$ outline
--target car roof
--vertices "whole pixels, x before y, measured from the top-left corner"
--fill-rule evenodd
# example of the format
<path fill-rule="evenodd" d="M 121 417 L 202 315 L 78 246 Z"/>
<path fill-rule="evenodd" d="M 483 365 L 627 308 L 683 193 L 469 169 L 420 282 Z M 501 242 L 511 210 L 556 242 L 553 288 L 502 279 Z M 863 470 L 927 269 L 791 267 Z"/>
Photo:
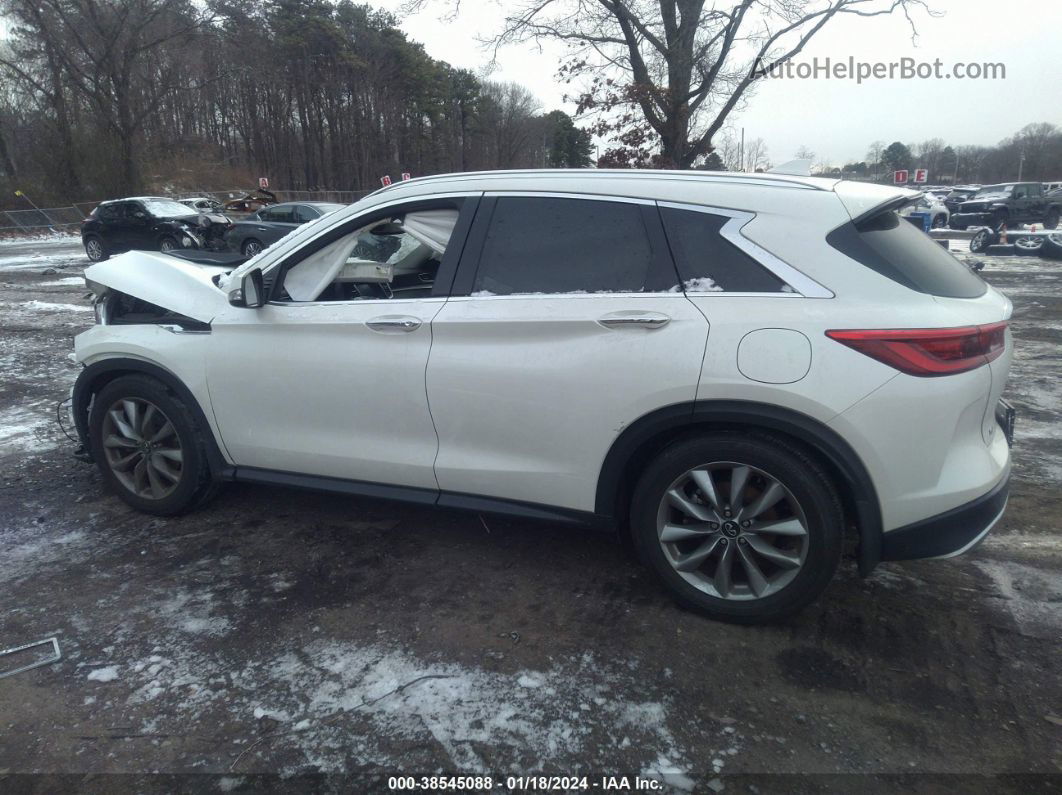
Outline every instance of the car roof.
<path fill-rule="evenodd" d="M 100 205 L 110 204 L 118 202 L 129 201 L 160 200 L 171 200 L 166 197 L 156 196 L 134 196 L 122 198 L 102 201 L 101 200 Z"/>
<path fill-rule="evenodd" d="M 716 172 L 688 170 L 601 169 L 537 169 L 444 174 L 421 177 L 394 183 L 371 194 L 361 201 L 370 205 L 406 198 L 429 197 L 446 192 L 515 191 L 593 194 L 710 205 L 755 208 L 758 203 L 773 204 L 777 199 L 794 200 L 797 194 L 835 193 L 853 218 L 896 200 L 915 198 L 918 192 L 902 187 L 821 177 L 810 177 L 769 173 Z"/>

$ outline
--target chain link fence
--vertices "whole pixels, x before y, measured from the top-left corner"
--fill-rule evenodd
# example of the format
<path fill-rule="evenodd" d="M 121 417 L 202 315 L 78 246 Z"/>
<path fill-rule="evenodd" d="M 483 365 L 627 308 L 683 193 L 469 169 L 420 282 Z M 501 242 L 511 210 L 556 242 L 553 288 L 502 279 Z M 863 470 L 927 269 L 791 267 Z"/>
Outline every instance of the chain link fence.
<path fill-rule="evenodd" d="M 0 235 L 5 237 L 53 232 L 68 234 L 75 234 L 79 225 L 100 202 L 80 202 L 64 207 L 25 209 L 0 211 Z M 345 204 L 350 204 L 369 194 L 372 190 L 349 191 L 333 190 L 275 190 L 278 202 L 305 201 L 314 201 Z M 244 189 L 232 189 L 179 193 L 174 198 L 179 199 L 202 197 L 214 198 L 223 203 L 247 195 L 248 191 Z"/>

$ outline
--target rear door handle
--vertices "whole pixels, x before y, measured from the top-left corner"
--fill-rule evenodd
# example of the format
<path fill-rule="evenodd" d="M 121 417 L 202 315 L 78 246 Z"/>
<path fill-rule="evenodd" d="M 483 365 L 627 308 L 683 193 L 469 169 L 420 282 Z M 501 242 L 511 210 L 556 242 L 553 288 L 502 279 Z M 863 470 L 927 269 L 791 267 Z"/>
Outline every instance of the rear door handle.
<path fill-rule="evenodd" d="M 366 322 L 367 327 L 372 330 L 383 333 L 406 332 L 413 332 L 421 326 L 421 321 L 417 318 L 411 316 L 399 315 L 386 315 L 374 318 Z"/>
<path fill-rule="evenodd" d="M 619 328 L 630 327 L 650 329 L 660 328 L 669 323 L 671 318 L 663 313 L 647 311 L 618 311 L 606 315 L 598 319 L 598 323 L 607 328 Z"/>

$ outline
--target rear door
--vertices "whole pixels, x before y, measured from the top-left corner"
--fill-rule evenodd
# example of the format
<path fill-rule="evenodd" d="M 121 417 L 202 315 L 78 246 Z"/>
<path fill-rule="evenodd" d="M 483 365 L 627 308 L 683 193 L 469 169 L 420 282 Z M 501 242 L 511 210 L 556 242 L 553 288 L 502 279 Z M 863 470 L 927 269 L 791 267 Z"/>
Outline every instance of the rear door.
<path fill-rule="evenodd" d="M 495 193 L 484 198 L 460 264 L 451 296 L 432 322 L 432 347 L 427 370 L 428 399 L 440 443 L 435 473 L 441 490 L 593 511 L 597 480 L 607 450 L 626 426 L 654 409 L 694 399 L 708 334 L 708 323 L 682 292 L 664 238 L 657 208 L 650 202 L 581 195 Z"/>
<path fill-rule="evenodd" d="M 295 215 L 295 205 L 277 205 L 258 211 L 257 220 L 252 222 L 251 231 L 245 236 L 258 238 L 267 246 L 275 242 L 294 230 L 298 226 Z"/>

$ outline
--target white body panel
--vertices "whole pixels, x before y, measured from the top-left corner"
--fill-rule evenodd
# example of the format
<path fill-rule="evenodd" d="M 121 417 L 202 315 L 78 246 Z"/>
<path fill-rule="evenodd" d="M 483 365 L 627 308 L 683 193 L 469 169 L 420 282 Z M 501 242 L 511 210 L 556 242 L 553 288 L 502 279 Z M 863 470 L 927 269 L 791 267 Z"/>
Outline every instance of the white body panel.
<path fill-rule="evenodd" d="M 694 399 L 697 377 L 708 336 L 708 323 L 683 294 L 472 297 L 450 299 L 433 323 L 434 340 L 427 376 L 428 393 L 441 447 L 435 467 L 441 489 L 593 511 L 599 470 L 612 443 L 628 424 L 657 408 Z M 671 319 L 661 328 L 623 327 L 605 328 L 597 320 L 628 311 L 657 313 Z"/>
<path fill-rule="evenodd" d="M 432 468 L 438 446 L 423 383 L 431 341 L 430 321 L 442 306 L 442 298 L 309 304 L 268 305 L 256 310 L 229 307 L 216 319 L 206 366 L 211 404 L 223 440 L 237 465 L 430 489 L 438 488 Z M 418 320 L 421 326 L 413 331 L 373 331 L 366 322 L 397 314 Z"/>

